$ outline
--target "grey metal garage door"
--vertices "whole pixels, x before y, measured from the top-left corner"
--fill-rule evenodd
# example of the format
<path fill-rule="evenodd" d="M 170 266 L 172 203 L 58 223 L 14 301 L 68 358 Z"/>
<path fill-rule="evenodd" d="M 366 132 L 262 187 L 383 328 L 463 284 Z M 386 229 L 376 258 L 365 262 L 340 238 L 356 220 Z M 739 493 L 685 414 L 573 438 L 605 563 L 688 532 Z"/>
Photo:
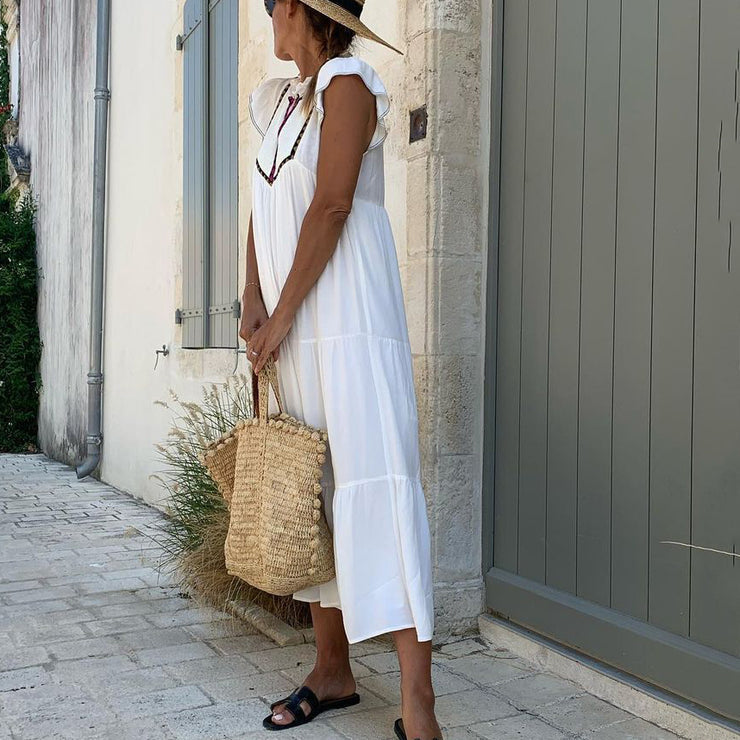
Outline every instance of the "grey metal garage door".
<path fill-rule="evenodd" d="M 740 2 L 736 0 L 508 0 L 501 4 L 500 155 L 494 159 L 498 178 L 497 239 L 492 245 L 492 278 L 487 378 L 496 375 L 487 406 L 489 524 L 487 598 L 490 609 L 728 716 L 740 720 L 740 423 Z"/>

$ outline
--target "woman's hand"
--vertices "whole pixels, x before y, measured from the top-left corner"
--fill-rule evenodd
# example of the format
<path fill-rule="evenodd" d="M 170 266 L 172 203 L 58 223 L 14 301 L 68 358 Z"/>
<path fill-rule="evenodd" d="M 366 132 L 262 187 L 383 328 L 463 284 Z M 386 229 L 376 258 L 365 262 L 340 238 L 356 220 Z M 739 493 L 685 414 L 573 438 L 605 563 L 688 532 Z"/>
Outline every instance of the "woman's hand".
<path fill-rule="evenodd" d="M 255 374 L 260 372 L 271 353 L 276 361 L 278 357 L 279 345 L 292 326 L 292 317 L 283 312 L 276 309 L 273 313 L 251 336 L 247 343 L 247 355 L 252 365 Z"/>
<path fill-rule="evenodd" d="M 269 317 L 260 293 L 257 286 L 249 285 L 245 290 L 242 296 L 242 305 L 243 307 L 239 332 L 239 336 L 247 342 L 247 356 L 249 361 L 253 363 L 254 357 L 250 352 L 249 348 L 250 340 L 254 334 L 261 326 L 267 322 Z M 276 360 L 278 355 L 276 351 L 275 358 Z"/>
<path fill-rule="evenodd" d="M 261 370 L 271 352 L 274 360 L 278 360 L 280 343 L 289 330 L 292 324 L 292 319 L 287 319 L 285 312 L 276 310 L 270 318 L 268 314 L 257 286 L 250 286 L 245 289 L 242 298 L 243 309 L 239 333 L 240 337 L 244 339 L 247 345 L 247 359 L 251 363 L 253 373 L 257 374 Z"/>

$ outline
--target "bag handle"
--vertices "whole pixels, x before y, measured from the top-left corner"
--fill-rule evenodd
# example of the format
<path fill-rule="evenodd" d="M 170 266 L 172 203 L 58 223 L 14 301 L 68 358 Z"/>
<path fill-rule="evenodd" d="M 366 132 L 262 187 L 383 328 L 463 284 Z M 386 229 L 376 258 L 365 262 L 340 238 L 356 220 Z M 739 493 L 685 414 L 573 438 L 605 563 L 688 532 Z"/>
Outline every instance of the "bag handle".
<path fill-rule="evenodd" d="M 256 415 L 258 418 L 266 419 L 268 415 L 269 397 L 269 386 L 272 385 L 277 400 L 280 413 L 283 413 L 283 406 L 280 394 L 276 364 L 272 355 L 269 355 L 267 360 L 259 373 L 257 373 L 257 389 L 258 393 Z M 253 384 L 254 389 L 254 372 L 253 365 L 249 364 L 252 370 Z"/>

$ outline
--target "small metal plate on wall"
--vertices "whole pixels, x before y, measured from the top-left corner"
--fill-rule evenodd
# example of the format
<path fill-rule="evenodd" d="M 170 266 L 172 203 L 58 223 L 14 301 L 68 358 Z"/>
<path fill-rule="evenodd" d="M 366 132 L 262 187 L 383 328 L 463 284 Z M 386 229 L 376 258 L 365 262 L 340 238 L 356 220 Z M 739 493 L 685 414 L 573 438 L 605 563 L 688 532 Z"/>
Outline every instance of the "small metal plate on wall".
<path fill-rule="evenodd" d="M 427 114 L 426 105 L 425 105 L 410 112 L 410 134 L 409 143 L 426 138 L 427 120 Z"/>

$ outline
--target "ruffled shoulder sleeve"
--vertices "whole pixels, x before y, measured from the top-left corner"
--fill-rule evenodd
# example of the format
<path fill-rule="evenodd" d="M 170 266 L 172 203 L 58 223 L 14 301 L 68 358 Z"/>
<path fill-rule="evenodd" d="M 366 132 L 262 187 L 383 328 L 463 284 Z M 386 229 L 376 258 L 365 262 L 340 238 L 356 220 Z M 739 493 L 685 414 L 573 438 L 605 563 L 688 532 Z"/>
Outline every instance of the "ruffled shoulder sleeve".
<path fill-rule="evenodd" d="M 373 67 L 366 61 L 356 56 L 349 55 L 334 57 L 326 61 L 320 68 L 317 74 L 316 86 L 314 94 L 314 103 L 318 114 L 320 126 L 324 116 L 323 92 L 329 84 L 332 78 L 337 75 L 358 74 L 370 91 L 375 95 L 377 119 L 376 127 L 367 151 L 373 149 L 384 141 L 388 132 L 387 116 L 390 108 L 390 103 L 387 91 L 381 79 Z"/>
<path fill-rule="evenodd" d="M 280 94 L 289 82 L 291 78 L 272 77 L 265 80 L 254 88 L 249 95 L 249 110 L 251 121 L 263 138 L 268 125 L 277 105 Z"/>

